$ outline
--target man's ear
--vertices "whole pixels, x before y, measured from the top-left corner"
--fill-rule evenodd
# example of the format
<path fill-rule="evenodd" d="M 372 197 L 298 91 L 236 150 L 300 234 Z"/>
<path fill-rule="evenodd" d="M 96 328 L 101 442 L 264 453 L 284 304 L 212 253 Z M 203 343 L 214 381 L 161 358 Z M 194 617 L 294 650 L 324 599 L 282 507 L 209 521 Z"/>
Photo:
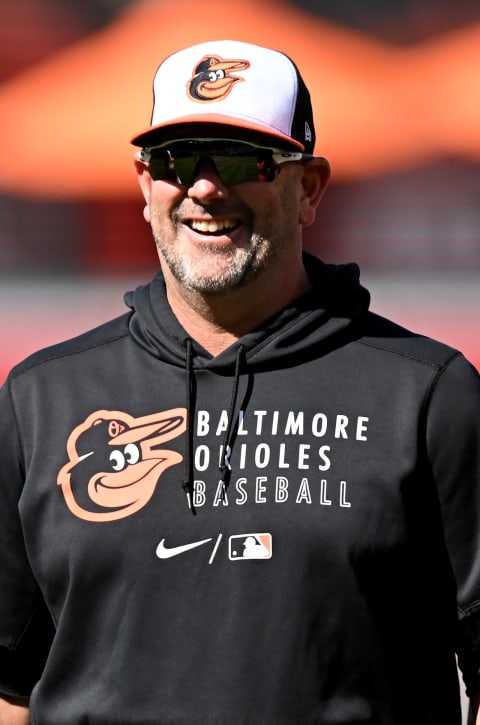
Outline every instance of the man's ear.
<path fill-rule="evenodd" d="M 327 159 L 323 157 L 317 157 L 303 164 L 303 169 L 302 186 L 303 190 L 300 201 L 299 221 L 302 226 L 309 226 L 314 222 L 316 215 L 316 211 L 328 183 L 330 176 L 330 165 Z"/>
<path fill-rule="evenodd" d="M 150 201 L 152 180 L 145 163 L 139 160 L 135 154 L 134 161 L 135 169 L 138 181 L 146 203 L 143 212 L 145 220 L 149 223 L 151 222 L 150 207 Z"/>

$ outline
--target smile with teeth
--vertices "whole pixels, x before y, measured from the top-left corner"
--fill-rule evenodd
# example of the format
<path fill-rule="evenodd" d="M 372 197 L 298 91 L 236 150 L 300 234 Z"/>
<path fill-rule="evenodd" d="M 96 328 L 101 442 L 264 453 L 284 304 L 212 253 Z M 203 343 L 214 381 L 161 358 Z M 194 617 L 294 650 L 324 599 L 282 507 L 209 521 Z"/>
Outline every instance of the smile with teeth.
<path fill-rule="evenodd" d="M 234 229 L 239 225 L 238 221 L 225 219 L 227 220 L 191 220 L 188 225 L 195 231 L 203 233 L 218 233 L 226 230 L 228 231 Z"/>

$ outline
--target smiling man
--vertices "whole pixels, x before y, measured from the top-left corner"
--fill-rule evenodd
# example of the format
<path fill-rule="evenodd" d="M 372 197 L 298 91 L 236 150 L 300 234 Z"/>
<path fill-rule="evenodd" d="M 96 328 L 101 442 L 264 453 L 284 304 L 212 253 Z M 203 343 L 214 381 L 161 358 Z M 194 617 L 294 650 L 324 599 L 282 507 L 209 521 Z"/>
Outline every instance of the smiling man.
<path fill-rule="evenodd" d="M 151 282 L 125 295 L 128 312 L 94 330 L 36 354 L 14 368 L 0 393 L 0 725 L 109 725 L 461 725 L 457 656 L 475 714 L 480 682 L 480 380 L 461 352 L 402 328 L 368 310 L 370 298 L 355 264 L 332 266 L 302 251 L 302 229 L 313 222 L 331 170 L 325 157 L 315 155 L 316 141 L 309 93 L 294 63 L 284 53 L 236 41 L 212 41 L 174 53 L 161 64 L 155 77 L 152 125 L 134 137 L 135 165 L 161 266 Z"/>

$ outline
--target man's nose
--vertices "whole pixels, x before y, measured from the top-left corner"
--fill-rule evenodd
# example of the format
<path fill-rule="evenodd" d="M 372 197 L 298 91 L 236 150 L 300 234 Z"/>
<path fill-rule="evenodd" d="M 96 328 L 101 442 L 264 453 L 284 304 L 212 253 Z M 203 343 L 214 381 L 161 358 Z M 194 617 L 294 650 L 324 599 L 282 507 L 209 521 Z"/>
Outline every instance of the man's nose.
<path fill-rule="evenodd" d="M 188 188 L 187 195 L 192 198 L 207 200 L 211 198 L 224 198 L 228 196 L 228 188 L 223 182 L 214 164 L 211 159 L 207 158 L 200 160 L 196 167 L 192 181 Z"/>

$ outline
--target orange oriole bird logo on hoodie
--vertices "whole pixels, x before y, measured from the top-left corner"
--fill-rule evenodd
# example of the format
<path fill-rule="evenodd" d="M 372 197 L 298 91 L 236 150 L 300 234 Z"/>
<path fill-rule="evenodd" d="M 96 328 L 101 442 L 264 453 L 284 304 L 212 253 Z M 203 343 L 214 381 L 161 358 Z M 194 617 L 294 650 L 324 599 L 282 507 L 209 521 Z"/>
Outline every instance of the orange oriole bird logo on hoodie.
<path fill-rule="evenodd" d="M 71 432 L 67 442 L 68 461 L 60 470 L 56 481 L 62 490 L 67 506 L 74 515 L 81 519 L 94 522 L 111 521 L 127 517 L 140 510 L 149 502 L 164 471 L 184 459 L 179 452 L 162 447 L 165 443 L 177 437 L 186 431 L 186 410 L 182 407 L 136 418 L 122 411 L 97 410 Z"/>

